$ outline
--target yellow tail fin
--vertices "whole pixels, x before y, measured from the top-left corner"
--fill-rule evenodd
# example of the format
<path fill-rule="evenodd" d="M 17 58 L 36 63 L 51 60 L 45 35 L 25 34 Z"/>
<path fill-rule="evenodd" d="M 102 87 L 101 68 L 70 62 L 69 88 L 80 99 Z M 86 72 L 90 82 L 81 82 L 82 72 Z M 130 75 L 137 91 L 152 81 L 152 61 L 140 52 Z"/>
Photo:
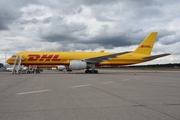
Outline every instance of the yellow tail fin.
<path fill-rule="evenodd" d="M 152 32 L 149 34 L 150 35 L 146 37 L 143 41 L 133 53 L 142 54 L 146 55 L 150 55 L 153 47 L 154 45 L 155 39 L 156 41 L 156 37 L 158 33 L 159 32 Z"/>

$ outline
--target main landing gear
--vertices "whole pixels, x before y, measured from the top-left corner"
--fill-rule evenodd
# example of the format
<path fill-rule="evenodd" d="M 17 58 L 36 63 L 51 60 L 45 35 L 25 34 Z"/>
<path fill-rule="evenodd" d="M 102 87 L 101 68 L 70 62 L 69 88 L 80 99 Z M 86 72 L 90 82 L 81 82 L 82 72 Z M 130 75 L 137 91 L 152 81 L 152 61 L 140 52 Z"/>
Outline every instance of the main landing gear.
<path fill-rule="evenodd" d="M 98 70 L 95 70 L 95 64 L 94 63 L 92 64 L 91 65 L 92 70 L 87 69 L 86 71 L 85 69 L 85 73 L 93 73 L 97 74 L 98 72 Z"/>
<path fill-rule="evenodd" d="M 97 74 L 98 72 L 98 70 L 85 70 L 85 73 L 93 73 Z"/>

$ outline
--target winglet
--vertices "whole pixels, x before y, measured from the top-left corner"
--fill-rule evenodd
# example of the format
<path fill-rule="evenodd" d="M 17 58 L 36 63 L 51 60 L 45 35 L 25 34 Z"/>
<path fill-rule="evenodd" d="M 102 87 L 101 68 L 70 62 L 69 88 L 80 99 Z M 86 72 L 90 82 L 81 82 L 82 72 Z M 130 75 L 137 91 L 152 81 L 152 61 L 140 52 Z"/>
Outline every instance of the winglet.
<path fill-rule="evenodd" d="M 143 41 L 133 53 L 142 54 L 146 55 L 150 55 L 153 47 L 154 45 L 155 39 L 156 41 L 156 37 L 158 33 L 159 32 L 152 32 L 149 34 L 150 35 L 146 37 Z"/>

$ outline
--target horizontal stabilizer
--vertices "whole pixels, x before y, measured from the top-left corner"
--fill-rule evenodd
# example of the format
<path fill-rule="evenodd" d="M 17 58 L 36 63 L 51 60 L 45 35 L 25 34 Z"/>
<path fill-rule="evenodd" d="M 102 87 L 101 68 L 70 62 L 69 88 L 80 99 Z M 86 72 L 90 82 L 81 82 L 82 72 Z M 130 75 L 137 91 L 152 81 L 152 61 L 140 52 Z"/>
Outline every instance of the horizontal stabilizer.
<path fill-rule="evenodd" d="M 170 53 L 166 53 L 164 54 L 154 55 L 143 57 L 144 60 L 150 60 L 162 57 L 169 55 L 170 55 Z"/>

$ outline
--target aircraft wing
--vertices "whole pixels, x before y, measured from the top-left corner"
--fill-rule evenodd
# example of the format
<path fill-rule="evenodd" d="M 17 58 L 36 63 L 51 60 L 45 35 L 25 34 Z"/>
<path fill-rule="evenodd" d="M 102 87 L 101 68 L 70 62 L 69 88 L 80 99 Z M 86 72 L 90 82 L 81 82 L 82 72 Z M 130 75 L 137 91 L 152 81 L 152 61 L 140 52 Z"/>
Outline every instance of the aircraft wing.
<path fill-rule="evenodd" d="M 118 57 L 120 55 L 126 54 L 131 52 L 122 52 L 120 53 L 115 53 L 102 56 L 95 57 L 91 58 L 84 59 L 85 62 L 92 63 L 99 63 L 107 60 L 111 60 L 110 59 Z"/>
<path fill-rule="evenodd" d="M 150 60 L 162 57 L 169 55 L 170 55 L 170 53 L 166 53 L 164 54 L 154 55 L 143 57 L 144 60 Z"/>

